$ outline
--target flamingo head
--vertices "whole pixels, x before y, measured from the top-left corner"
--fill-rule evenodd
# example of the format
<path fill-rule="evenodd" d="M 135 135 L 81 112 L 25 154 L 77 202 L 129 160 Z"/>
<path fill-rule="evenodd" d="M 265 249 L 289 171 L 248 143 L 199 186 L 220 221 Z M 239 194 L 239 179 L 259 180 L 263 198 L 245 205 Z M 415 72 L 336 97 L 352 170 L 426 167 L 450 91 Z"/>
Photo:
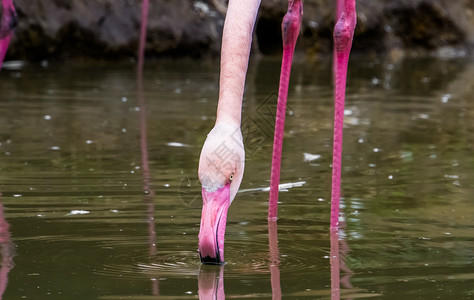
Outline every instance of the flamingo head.
<path fill-rule="evenodd" d="M 227 123 L 221 122 L 216 124 L 207 137 L 202 150 L 199 163 L 199 179 L 202 185 L 203 206 L 199 236 L 199 250 L 201 262 L 207 264 L 222 264 L 224 255 L 224 241 L 227 213 L 229 207 L 235 197 L 243 177 L 244 165 L 244 161 L 245 157 L 240 126 Z"/>

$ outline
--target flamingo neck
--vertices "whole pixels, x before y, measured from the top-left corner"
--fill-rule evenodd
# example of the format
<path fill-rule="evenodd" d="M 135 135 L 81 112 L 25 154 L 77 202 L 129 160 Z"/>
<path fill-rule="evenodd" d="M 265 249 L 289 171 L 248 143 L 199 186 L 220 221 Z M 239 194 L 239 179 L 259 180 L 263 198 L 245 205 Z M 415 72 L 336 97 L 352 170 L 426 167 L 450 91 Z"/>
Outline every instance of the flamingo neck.
<path fill-rule="evenodd" d="M 217 111 L 217 123 L 221 120 L 230 120 L 240 125 L 241 119 L 242 102 L 252 40 L 252 33 L 260 1 L 229 1 L 226 20 L 224 24 L 222 41 L 221 56 L 220 90 L 219 95 L 219 101 Z"/>

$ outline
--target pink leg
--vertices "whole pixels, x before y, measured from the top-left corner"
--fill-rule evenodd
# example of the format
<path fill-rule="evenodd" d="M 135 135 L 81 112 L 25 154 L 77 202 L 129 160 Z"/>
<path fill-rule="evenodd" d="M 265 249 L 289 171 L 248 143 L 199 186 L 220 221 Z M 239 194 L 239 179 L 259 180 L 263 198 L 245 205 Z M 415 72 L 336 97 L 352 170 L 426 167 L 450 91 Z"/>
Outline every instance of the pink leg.
<path fill-rule="evenodd" d="M 281 160 L 283 136 L 289 80 L 290 76 L 292 60 L 295 46 L 299 33 L 303 10 L 302 0 L 288 0 L 288 10 L 282 22 L 283 48 L 283 53 L 277 109 L 276 117 L 272 161 L 270 187 L 268 219 L 276 219 L 277 215 L 278 199 L 278 189 L 280 177 Z"/>
<path fill-rule="evenodd" d="M 17 23 L 17 16 L 13 4 L 11 0 L 2 0 L 2 11 L 3 13 L 1 17 L 0 30 L 0 69 L 2 64 L 8 48 L 11 38 L 13 34 L 13 30 Z"/>
<path fill-rule="evenodd" d="M 141 25 L 140 34 L 139 48 L 138 59 L 138 66 L 137 66 L 139 73 L 142 72 L 144 63 L 144 56 L 146 40 L 146 33 L 148 14 L 149 0 L 143 0 L 142 5 Z"/>
<path fill-rule="evenodd" d="M 337 21 L 334 31 L 334 45 L 335 49 L 334 54 L 335 90 L 335 109 L 334 128 L 333 151 L 332 193 L 331 200 L 331 231 L 337 230 L 338 226 L 341 176 L 342 142 L 345 94 L 347 71 L 349 56 L 352 44 L 353 34 L 355 29 L 357 16 L 356 17 L 355 0 L 338 0 Z"/>

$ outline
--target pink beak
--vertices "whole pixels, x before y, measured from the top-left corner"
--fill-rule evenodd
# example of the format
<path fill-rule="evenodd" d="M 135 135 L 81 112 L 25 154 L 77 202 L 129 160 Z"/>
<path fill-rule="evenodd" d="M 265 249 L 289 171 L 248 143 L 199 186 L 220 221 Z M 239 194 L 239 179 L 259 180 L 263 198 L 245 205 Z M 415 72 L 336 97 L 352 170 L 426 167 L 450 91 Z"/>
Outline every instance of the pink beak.
<path fill-rule="evenodd" d="M 202 188 L 203 204 L 200 230 L 199 237 L 199 250 L 201 262 L 205 264 L 222 264 L 224 261 L 224 241 L 227 213 L 230 202 L 230 184 L 226 184 L 225 186 L 212 192 L 209 192 Z"/>

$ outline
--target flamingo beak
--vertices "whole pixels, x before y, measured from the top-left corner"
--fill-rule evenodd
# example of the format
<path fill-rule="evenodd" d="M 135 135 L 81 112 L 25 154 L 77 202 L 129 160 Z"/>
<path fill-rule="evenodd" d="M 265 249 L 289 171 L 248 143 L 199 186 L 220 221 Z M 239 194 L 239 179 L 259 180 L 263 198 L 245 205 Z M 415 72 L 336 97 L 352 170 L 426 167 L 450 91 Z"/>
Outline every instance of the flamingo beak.
<path fill-rule="evenodd" d="M 221 264 L 225 261 L 223 259 L 224 251 L 224 241 L 227 213 L 230 202 L 230 184 L 227 184 L 223 187 L 211 192 L 202 187 L 203 204 L 199 238 L 199 251 L 201 262 L 205 264 Z"/>

